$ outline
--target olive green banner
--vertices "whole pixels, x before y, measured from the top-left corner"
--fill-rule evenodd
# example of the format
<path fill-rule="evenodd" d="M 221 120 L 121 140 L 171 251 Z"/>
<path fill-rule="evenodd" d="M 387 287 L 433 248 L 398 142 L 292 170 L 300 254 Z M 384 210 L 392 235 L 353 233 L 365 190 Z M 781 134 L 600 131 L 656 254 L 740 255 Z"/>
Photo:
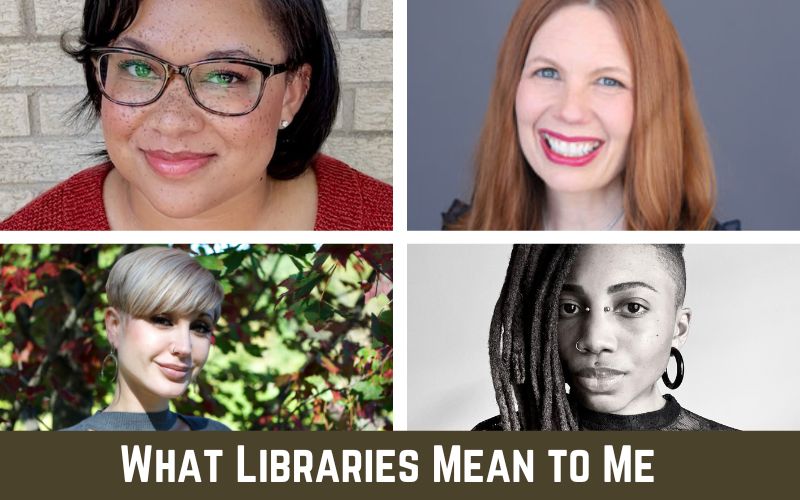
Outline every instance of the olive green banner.
<path fill-rule="evenodd" d="M 227 495 L 312 497 L 351 498 L 378 495 L 381 499 L 450 496 L 485 499 L 489 495 L 502 495 L 502 499 L 541 497 L 577 498 L 588 493 L 595 498 L 674 498 L 712 494 L 716 497 L 738 498 L 794 489 L 796 473 L 795 450 L 800 449 L 800 432 L 678 433 L 657 432 L 495 433 L 434 432 L 356 433 L 119 433 L 8 433 L 0 434 L 0 479 L 5 499 L 24 495 L 52 498 L 176 498 L 220 498 Z"/>

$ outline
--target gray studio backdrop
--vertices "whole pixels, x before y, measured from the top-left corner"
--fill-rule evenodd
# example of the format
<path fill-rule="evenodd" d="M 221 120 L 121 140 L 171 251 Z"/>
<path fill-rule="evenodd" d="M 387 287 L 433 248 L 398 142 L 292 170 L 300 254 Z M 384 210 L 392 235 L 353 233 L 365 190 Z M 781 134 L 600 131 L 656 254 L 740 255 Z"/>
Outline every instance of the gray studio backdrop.
<path fill-rule="evenodd" d="M 688 341 L 681 350 L 685 361 L 685 378 L 680 388 L 669 392 L 659 383 L 662 393 L 671 392 L 685 408 L 716 421 L 743 430 L 800 430 L 800 375 L 797 368 L 798 323 L 797 285 L 800 281 L 800 246 L 732 245 L 686 246 L 687 292 L 685 304 L 693 310 Z M 498 245 L 408 245 L 408 430 L 469 430 L 479 422 L 498 414 L 490 375 L 487 344 L 490 319 L 503 282 L 511 247 Z"/>
<path fill-rule="evenodd" d="M 800 0 L 662 0 L 679 32 L 688 54 L 697 96 L 715 158 L 719 192 L 718 215 L 721 220 L 741 219 L 744 229 L 800 230 L 800 197 L 796 195 L 800 180 L 800 96 L 800 58 L 797 53 L 800 44 Z M 468 201 L 471 192 L 472 154 L 480 130 L 493 77 L 498 49 L 518 0 L 408 0 L 408 227 L 413 230 L 440 229 L 442 213 L 456 196 Z"/>

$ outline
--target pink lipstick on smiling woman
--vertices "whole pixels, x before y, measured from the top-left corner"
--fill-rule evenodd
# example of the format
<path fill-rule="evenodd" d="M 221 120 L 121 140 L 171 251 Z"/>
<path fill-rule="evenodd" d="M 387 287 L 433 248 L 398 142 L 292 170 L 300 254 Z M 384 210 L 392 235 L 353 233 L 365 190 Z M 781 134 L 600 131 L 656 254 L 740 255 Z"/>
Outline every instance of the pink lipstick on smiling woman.
<path fill-rule="evenodd" d="M 568 137 L 546 129 L 540 129 L 539 132 L 542 147 L 549 160 L 558 164 L 573 167 L 581 167 L 586 165 L 592 161 L 600 152 L 605 141 L 597 138 L 585 137 Z"/>
<path fill-rule="evenodd" d="M 144 155 L 151 168 L 159 174 L 166 177 L 181 177 L 189 174 L 204 167 L 215 155 L 213 154 L 189 152 L 189 151 L 173 153 L 160 150 L 143 150 Z"/>

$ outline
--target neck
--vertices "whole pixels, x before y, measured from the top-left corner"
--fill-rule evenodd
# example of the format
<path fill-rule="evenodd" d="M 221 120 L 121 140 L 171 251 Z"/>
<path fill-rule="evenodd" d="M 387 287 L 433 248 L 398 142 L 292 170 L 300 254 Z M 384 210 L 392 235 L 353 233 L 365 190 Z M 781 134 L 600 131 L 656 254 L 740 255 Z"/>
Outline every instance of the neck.
<path fill-rule="evenodd" d="M 152 205 L 143 193 L 126 181 L 124 181 L 125 187 L 124 205 L 130 215 L 130 224 L 137 229 L 152 230 L 207 230 L 211 229 L 230 230 L 245 230 L 254 229 L 258 226 L 259 215 L 265 211 L 271 196 L 273 182 L 265 175 L 263 181 L 255 184 L 245 191 L 206 210 L 187 217 L 178 217 L 165 214 Z"/>
<path fill-rule="evenodd" d="M 558 192 L 548 189 L 546 195 L 546 205 L 544 219 L 544 229 L 549 230 L 625 230 L 623 200 L 623 188 L 621 178 L 602 189 L 589 192 L 573 193 Z"/>
<path fill-rule="evenodd" d="M 155 413 L 164 411 L 169 409 L 169 400 L 143 391 L 134 391 L 121 377 L 115 391 L 114 399 L 111 404 L 107 407 L 106 411 L 115 412 L 150 413 Z"/>

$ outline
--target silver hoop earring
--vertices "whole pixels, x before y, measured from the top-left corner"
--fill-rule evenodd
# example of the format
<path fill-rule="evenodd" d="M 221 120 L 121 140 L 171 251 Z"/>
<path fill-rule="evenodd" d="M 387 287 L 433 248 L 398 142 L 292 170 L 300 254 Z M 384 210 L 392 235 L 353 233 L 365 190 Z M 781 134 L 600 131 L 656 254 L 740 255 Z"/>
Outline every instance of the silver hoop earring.
<path fill-rule="evenodd" d="M 575 346 L 576 350 L 581 353 L 585 353 L 589 351 L 588 350 L 579 348 L 579 344 L 580 340 L 578 340 L 577 342 L 576 340 Z"/>
<path fill-rule="evenodd" d="M 104 358 L 101 367 L 101 375 L 104 379 L 107 377 L 106 372 L 106 366 L 109 359 L 113 360 L 114 364 L 114 375 L 110 382 L 115 382 L 117 377 L 119 365 L 117 356 L 116 355 L 116 349 L 112 346 L 110 353 Z"/>
<path fill-rule="evenodd" d="M 285 129 L 289 126 L 290 122 L 287 120 L 281 120 L 280 123 L 279 127 L 281 130 Z"/>

